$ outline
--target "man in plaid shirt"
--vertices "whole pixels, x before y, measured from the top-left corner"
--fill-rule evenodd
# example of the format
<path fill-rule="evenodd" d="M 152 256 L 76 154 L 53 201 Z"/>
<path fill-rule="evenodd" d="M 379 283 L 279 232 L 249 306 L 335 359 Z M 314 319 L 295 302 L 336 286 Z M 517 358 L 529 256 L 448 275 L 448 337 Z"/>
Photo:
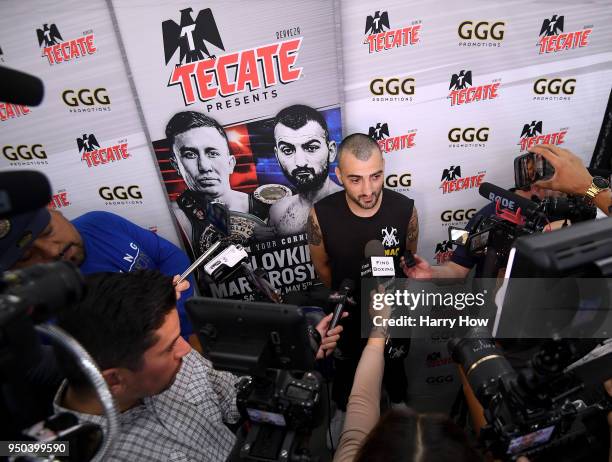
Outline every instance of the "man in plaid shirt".
<path fill-rule="evenodd" d="M 85 299 L 77 305 L 64 309 L 57 323 L 79 341 L 98 364 L 120 411 L 120 435 L 105 460 L 122 461 L 224 461 L 235 444 L 235 436 L 224 423 L 235 423 L 240 416 L 236 406 L 236 377 L 229 373 L 214 370 L 210 362 L 194 351 L 181 335 L 172 278 L 150 270 L 126 273 L 102 273 L 89 277 Z M 54 401 L 55 412 L 72 412 L 82 421 L 105 425 L 101 405 L 86 378 L 62 353 L 58 351 L 68 378 L 61 386 Z"/>

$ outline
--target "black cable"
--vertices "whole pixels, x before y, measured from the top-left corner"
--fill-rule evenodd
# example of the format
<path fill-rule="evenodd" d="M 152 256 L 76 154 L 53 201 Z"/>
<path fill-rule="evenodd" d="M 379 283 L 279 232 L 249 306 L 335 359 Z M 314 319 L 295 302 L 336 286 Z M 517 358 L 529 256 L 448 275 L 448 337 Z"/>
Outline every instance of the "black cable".
<path fill-rule="evenodd" d="M 330 380 L 326 379 L 326 385 L 328 400 L 327 404 L 328 410 L 328 434 L 330 438 L 330 443 L 331 449 L 330 449 L 332 457 L 335 453 L 334 443 L 332 434 L 331 429 L 331 399 L 329 385 L 329 381 Z"/>
<path fill-rule="evenodd" d="M 330 439 L 331 452 L 332 458 L 335 452 L 334 443 L 331 431 L 331 395 L 329 385 L 330 376 L 329 372 L 328 367 L 329 362 L 327 361 L 328 355 L 327 349 L 324 353 L 324 357 L 319 361 L 322 361 L 323 365 L 325 382 L 327 394 L 327 401 L 328 421 L 327 432 Z"/>

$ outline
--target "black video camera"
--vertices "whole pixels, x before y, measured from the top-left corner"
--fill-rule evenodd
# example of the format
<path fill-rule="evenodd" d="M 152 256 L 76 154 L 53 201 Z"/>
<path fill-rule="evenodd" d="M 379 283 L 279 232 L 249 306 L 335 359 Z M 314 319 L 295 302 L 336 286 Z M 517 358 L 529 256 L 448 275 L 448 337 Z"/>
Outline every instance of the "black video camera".
<path fill-rule="evenodd" d="M 198 297 L 187 300 L 186 308 L 203 348 L 203 353 L 213 364 L 215 368 L 248 375 L 237 383 L 237 406 L 242 416 L 252 424 L 246 438 L 238 443 L 233 454 L 233 460 L 269 461 L 284 460 L 314 461 L 306 446 L 306 441 L 313 428 L 322 423 L 323 418 L 322 399 L 322 378 L 314 369 L 316 352 L 319 346 L 302 309 L 291 305 Z"/>
<path fill-rule="evenodd" d="M 547 217 L 549 221 L 565 220 L 569 220 L 574 223 L 595 219 L 597 214 L 597 208 L 590 202 L 581 196 L 567 196 L 565 197 L 548 197 L 541 201 L 540 206 L 542 211 Z"/>
<path fill-rule="evenodd" d="M 321 389 L 321 378 L 318 373 L 313 371 L 299 374 L 293 373 L 286 370 L 276 370 L 276 376 L 274 380 L 268 381 L 250 377 L 243 377 L 237 385 L 237 405 L 242 414 L 248 417 L 251 422 L 268 423 L 293 429 L 313 428 L 322 422 L 319 404 Z"/>
<path fill-rule="evenodd" d="M 470 228 L 465 229 L 450 227 L 448 232 L 450 241 L 457 245 L 465 246 L 470 255 L 480 257 L 486 257 L 482 277 L 496 277 L 498 269 L 506 266 L 509 254 L 515 240 L 520 237 L 542 232 L 548 221 L 542 212 L 534 212 L 524 218 L 524 222 L 510 221 L 502 214 L 506 213 L 502 209 L 501 214 L 487 217 L 480 215 Z"/>
<path fill-rule="evenodd" d="M 487 425 L 481 430 L 480 438 L 486 449 L 491 451 L 495 457 L 505 460 L 515 460 L 521 456 L 528 456 L 530 461 L 547 460 L 594 460 L 593 456 L 597 449 L 607 454 L 605 416 L 612 408 L 612 400 L 601 385 L 612 373 L 612 341 L 608 341 L 593 351 L 587 363 L 575 362 L 584 356 L 584 344 L 576 340 L 546 340 L 521 372 L 515 371 L 491 338 L 464 338 L 449 340 L 448 348 L 454 361 L 461 365 L 476 396 L 483 407 Z"/>
<path fill-rule="evenodd" d="M 80 299 L 84 289 L 82 276 L 75 266 L 67 262 L 56 262 L 47 264 L 36 265 L 26 269 L 3 272 L 0 278 L 0 353 L 0 377 L 10 376 L 16 371 L 23 369 L 23 365 L 37 361 L 40 343 L 32 325 L 47 321 L 61 308 Z"/>
<path fill-rule="evenodd" d="M 557 220 L 568 219 L 574 223 L 593 219 L 596 215 L 596 208 L 582 198 L 573 196 L 555 198 L 551 197 L 537 203 L 529 200 L 491 184 L 483 183 L 479 191 L 481 195 L 495 202 L 496 214 L 488 217 L 479 216 L 469 229 L 464 229 L 453 227 L 449 228 L 449 240 L 455 244 L 465 246 L 469 254 L 475 256 L 486 256 L 485 265 L 482 276 L 495 277 L 498 269 L 506 266 L 510 250 L 517 238 L 542 232 L 549 223 Z"/>

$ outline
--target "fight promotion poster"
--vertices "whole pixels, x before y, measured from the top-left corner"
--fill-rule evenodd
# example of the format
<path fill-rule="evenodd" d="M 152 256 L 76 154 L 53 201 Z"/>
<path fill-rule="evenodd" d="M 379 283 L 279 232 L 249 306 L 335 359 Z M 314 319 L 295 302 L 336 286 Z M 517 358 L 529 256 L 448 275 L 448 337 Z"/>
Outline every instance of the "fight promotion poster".
<path fill-rule="evenodd" d="M 333 3 L 325 1 L 302 1 L 289 4 L 281 1 L 253 2 L 223 2 L 155 4 L 118 0 L 113 5 L 138 95 L 169 199 L 187 249 L 193 258 L 200 256 L 217 241 L 242 245 L 247 251 L 251 268 L 264 270 L 270 282 L 284 293 L 307 289 L 316 278 L 309 254 L 305 231 L 308 212 L 314 202 L 340 189 L 333 174 L 337 146 L 342 138 L 338 63 Z M 214 296 L 251 299 L 254 291 L 245 277 L 239 275 L 227 281 L 209 284 L 204 290 Z M 223 238 L 206 217 L 207 204 L 222 201 L 231 211 L 231 235 Z"/>
<path fill-rule="evenodd" d="M 27 107 L 0 102 L 0 168 L 10 170 L 34 169 L 49 177 L 53 194 L 50 206 L 72 219 L 87 212 L 100 210 L 115 213 L 180 245 L 174 224 L 166 204 L 166 196 L 160 184 L 152 149 L 147 140 L 127 74 L 127 70 L 108 4 L 103 0 L 85 2 L 67 1 L 60 5 L 18 0 L 3 2 L 0 20 L 0 65 L 39 77 L 44 83 L 44 98 L 40 106 Z M 23 185 L 25 195 L 30 185 Z"/>

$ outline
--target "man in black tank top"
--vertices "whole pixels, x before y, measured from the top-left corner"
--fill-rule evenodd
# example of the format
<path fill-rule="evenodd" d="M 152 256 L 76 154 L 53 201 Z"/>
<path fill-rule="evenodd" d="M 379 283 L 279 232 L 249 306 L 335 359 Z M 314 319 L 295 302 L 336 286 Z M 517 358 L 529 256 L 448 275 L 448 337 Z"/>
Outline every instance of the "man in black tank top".
<path fill-rule="evenodd" d="M 394 257 L 396 268 L 400 268 L 400 258 L 406 249 L 416 252 L 418 233 L 418 220 L 414 201 L 394 191 L 384 188 L 384 159 L 377 143 L 364 134 L 353 134 L 344 139 L 339 149 L 339 162 L 335 172 L 345 189 L 330 195 L 316 203 L 309 215 L 307 228 L 311 258 L 318 276 L 325 285 L 333 290 L 337 290 L 343 279 L 348 278 L 355 282 L 356 306 L 347 308 L 351 315 L 343 321 L 345 331 L 338 345 L 344 359 L 336 361 L 336 373 L 332 394 L 339 410 L 345 411 L 355 372 L 364 343 L 360 337 L 360 271 L 364 258 L 364 248 L 369 241 L 378 240 L 383 244 L 386 254 Z M 407 383 L 402 360 L 388 360 L 385 369 L 385 384 L 393 403 L 400 403 L 405 400 Z"/>

